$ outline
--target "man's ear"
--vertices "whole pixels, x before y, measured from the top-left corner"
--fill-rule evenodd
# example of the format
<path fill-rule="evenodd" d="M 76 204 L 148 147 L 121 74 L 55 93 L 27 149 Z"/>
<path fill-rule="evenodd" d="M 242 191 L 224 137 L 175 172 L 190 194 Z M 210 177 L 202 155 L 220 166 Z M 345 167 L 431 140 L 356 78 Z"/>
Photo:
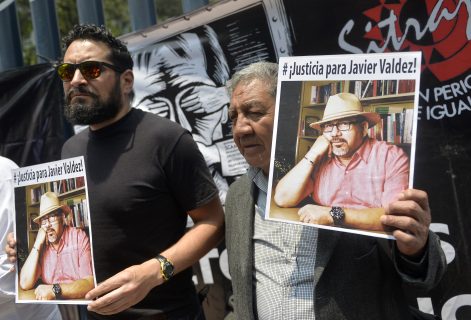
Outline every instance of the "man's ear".
<path fill-rule="evenodd" d="M 363 137 L 366 137 L 368 134 L 368 129 L 369 125 L 367 121 L 366 120 L 362 122 L 363 132 Z"/>
<path fill-rule="evenodd" d="M 122 93 L 127 96 L 129 95 L 133 88 L 134 79 L 134 75 L 131 69 L 128 69 L 124 71 L 121 76 L 121 83 Z"/>
<path fill-rule="evenodd" d="M 67 217 L 64 211 L 61 213 L 63 224 L 65 226 L 68 224 L 67 219 Z"/>

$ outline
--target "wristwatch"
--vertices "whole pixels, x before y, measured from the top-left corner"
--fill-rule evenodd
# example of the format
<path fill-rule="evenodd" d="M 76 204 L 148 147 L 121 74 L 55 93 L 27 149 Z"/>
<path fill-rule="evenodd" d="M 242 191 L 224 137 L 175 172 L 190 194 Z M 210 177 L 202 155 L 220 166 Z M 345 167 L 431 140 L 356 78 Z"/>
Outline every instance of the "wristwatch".
<path fill-rule="evenodd" d="M 334 224 L 336 226 L 342 226 L 344 223 L 345 215 L 345 211 L 340 207 L 333 206 L 329 212 L 332 218 L 333 218 Z"/>
<path fill-rule="evenodd" d="M 62 292 L 61 288 L 59 284 L 53 284 L 52 289 L 52 290 L 54 294 L 56 299 L 60 299 L 61 297 Z"/>
<path fill-rule="evenodd" d="M 160 263 L 161 269 L 161 273 L 164 280 L 167 281 L 174 276 L 174 266 L 172 262 L 163 256 L 162 255 L 158 255 L 156 258 Z"/>

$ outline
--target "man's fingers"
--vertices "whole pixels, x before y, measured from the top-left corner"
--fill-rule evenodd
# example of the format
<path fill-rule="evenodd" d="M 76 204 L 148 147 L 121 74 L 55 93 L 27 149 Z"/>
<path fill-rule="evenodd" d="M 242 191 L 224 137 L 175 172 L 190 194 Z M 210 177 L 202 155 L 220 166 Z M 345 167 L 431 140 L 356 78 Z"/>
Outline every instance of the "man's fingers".
<path fill-rule="evenodd" d="M 95 312 L 100 313 L 107 312 L 110 310 L 110 306 L 114 305 L 120 301 L 121 299 L 119 293 L 119 289 L 116 289 L 116 290 L 109 292 L 106 294 L 93 301 L 88 305 L 88 309 Z"/>
<path fill-rule="evenodd" d="M 16 241 L 12 232 L 9 232 L 7 236 L 7 243 L 5 247 L 5 251 L 7 254 L 10 261 L 12 262 L 16 261 Z M 14 261 L 11 260 L 14 258 Z"/>
<path fill-rule="evenodd" d="M 8 233 L 7 238 L 8 243 L 9 243 L 13 242 L 13 246 L 16 243 L 13 232 L 9 232 L 11 233 Z"/>
<path fill-rule="evenodd" d="M 418 212 L 423 211 L 423 210 L 419 204 L 414 201 L 410 200 L 403 200 L 401 201 L 397 201 L 390 203 L 388 207 L 387 214 L 392 215 L 400 216 L 404 215 L 409 216 L 413 216 L 417 215 Z"/>
<path fill-rule="evenodd" d="M 300 214 L 300 221 L 306 223 L 310 222 L 309 221 L 308 217 L 306 215 L 302 214 L 301 216 Z"/>
<path fill-rule="evenodd" d="M 403 254 L 407 256 L 413 257 L 423 253 L 424 249 L 427 239 L 426 235 L 419 234 L 418 236 L 399 230 L 393 231 L 393 235 L 396 239 L 396 244 L 399 251 Z"/>
<path fill-rule="evenodd" d="M 431 223 L 431 216 L 428 201 L 428 197 L 425 191 L 418 190 L 412 189 L 408 189 L 400 193 L 398 201 L 391 202 L 387 209 L 387 215 L 408 216 L 413 217 L 422 223 L 427 226 Z"/>
<path fill-rule="evenodd" d="M 415 233 L 414 230 L 418 229 L 418 224 L 417 220 L 413 217 L 402 215 L 404 216 L 389 215 L 385 215 L 380 218 L 382 223 L 388 226 L 398 229 L 403 230 L 409 233 Z"/>
<path fill-rule="evenodd" d="M 401 253 L 409 256 L 413 256 L 422 251 L 427 240 L 428 234 L 428 227 L 414 218 L 407 216 L 385 215 L 380 218 L 382 223 L 394 229 L 391 234 L 396 238 L 396 243 L 398 248 Z"/>
<path fill-rule="evenodd" d="M 122 283 L 117 279 L 115 278 L 116 276 L 113 277 L 108 279 L 101 283 L 96 287 L 87 293 L 85 297 L 86 299 L 91 300 L 95 299 L 104 295 L 120 287 Z"/>
<path fill-rule="evenodd" d="M 411 246 L 412 244 L 417 242 L 417 237 L 413 234 L 400 229 L 395 229 L 392 233 L 398 243 L 401 243 L 408 246 Z"/>
<path fill-rule="evenodd" d="M 298 210 L 299 219 L 300 221 L 305 223 L 309 223 L 310 219 L 310 216 L 308 210 L 306 209 L 306 205 Z"/>
<path fill-rule="evenodd" d="M 127 269 L 113 276 L 101 283 L 95 288 L 88 292 L 85 298 L 91 300 L 95 299 L 121 287 L 128 282 L 132 281 L 132 273 Z"/>
<path fill-rule="evenodd" d="M 400 201 L 391 203 L 388 208 L 386 217 L 391 217 L 391 223 L 394 223 L 395 219 L 392 219 L 392 217 L 409 217 L 415 220 L 423 226 L 427 227 L 431 224 L 431 219 L 430 212 L 423 209 L 417 202 L 410 200 Z"/>
<path fill-rule="evenodd" d="M 402 200 L 410 200 L 414 201 L 419 204 L 420 207 L 424 210 L 428 211 L 429 209 L 428 195 L 425 191 L 414 189 L 407 189 L 402 192 Z"/>
<path fill-rule="evenodd" d="M 93 301 L 88 305 L 88 310 L 101 314 L 107 315 L 111 314 L 115 314 L 124 310 L 130 307 L 136 303 L 142 300 L 146 294 L 145 292 L 143 297 L 136 297 L 136 290 L 140 290 L 130 283 L 127 284 L 124 284 Z"/>
<path fill-rule="evenodd" d="M 98 300 L 94 301 L 88 306 L 88 310 L 92 311 L 97 313 L 106 315 L 115 314 L 124 310 L 132 306 L 128 301 L 126 295 L 120 295 L 116 293 L 118 292 L 113 291 L 107 295 L 98 299 Z"/>
<path fill-rule="evenodd" d="M 11 263 L 15 263 L 17 259 L 16 257 L 17 255 L 16 249 L 13 248 L 8 245 L 5 246 L 5 251 L 7 254 L 8 259 Z"/>

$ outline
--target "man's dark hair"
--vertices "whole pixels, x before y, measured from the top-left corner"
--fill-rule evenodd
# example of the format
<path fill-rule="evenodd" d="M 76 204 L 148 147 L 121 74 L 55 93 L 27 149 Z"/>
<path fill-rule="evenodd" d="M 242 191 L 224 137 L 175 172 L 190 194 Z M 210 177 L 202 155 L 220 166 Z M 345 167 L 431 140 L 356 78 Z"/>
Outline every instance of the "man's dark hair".
<path fill-rule="evenodd" d="M 110 59 L 111 63 L 124 69 L 133 69 L 133 61 L 129 52 L 126 46 L 123 42 L 116 38 L 103 26 L 98 26 L 91 24 L 82 24 L 80 25 L 75 25 L 72 29 L 63 39 L 63 50 L 65 52 L 72 42 L 76 40 L 84 40 L 84 39 L 102 42 L 108 46 L 111 50 L 111 54 Z"/>

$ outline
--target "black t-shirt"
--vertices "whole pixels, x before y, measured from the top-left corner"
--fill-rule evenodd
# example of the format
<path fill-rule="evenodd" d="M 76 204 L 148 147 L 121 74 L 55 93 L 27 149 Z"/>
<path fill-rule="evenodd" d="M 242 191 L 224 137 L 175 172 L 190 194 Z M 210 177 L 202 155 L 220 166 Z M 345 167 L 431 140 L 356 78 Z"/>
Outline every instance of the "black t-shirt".
<path fill-rule="evenodd" d="M 204 160 L 189 132 L 177 124 L 166 119 L 137 109 L 133 109 L 119 121 L 97 131 L 85 130 L 69 139 L 62 148 L 62 159 L 83 155 L 85 159 L 90 209 L 93 252 L 97 281 L 100 282 L 132 265 L 139 264 L 152 258 L 178 241 L 186 231 L 187 211 L 203 206 L 218 193 Z M 191 311 L 194 307 L 195 289 L 192 280 L 192 270 L 188 269 L 176 275 L 168 282 L 153 289 L 144 300 L 134 307 L 138 308 L 163 310 L 167 312 L 187 310 Z"/>

